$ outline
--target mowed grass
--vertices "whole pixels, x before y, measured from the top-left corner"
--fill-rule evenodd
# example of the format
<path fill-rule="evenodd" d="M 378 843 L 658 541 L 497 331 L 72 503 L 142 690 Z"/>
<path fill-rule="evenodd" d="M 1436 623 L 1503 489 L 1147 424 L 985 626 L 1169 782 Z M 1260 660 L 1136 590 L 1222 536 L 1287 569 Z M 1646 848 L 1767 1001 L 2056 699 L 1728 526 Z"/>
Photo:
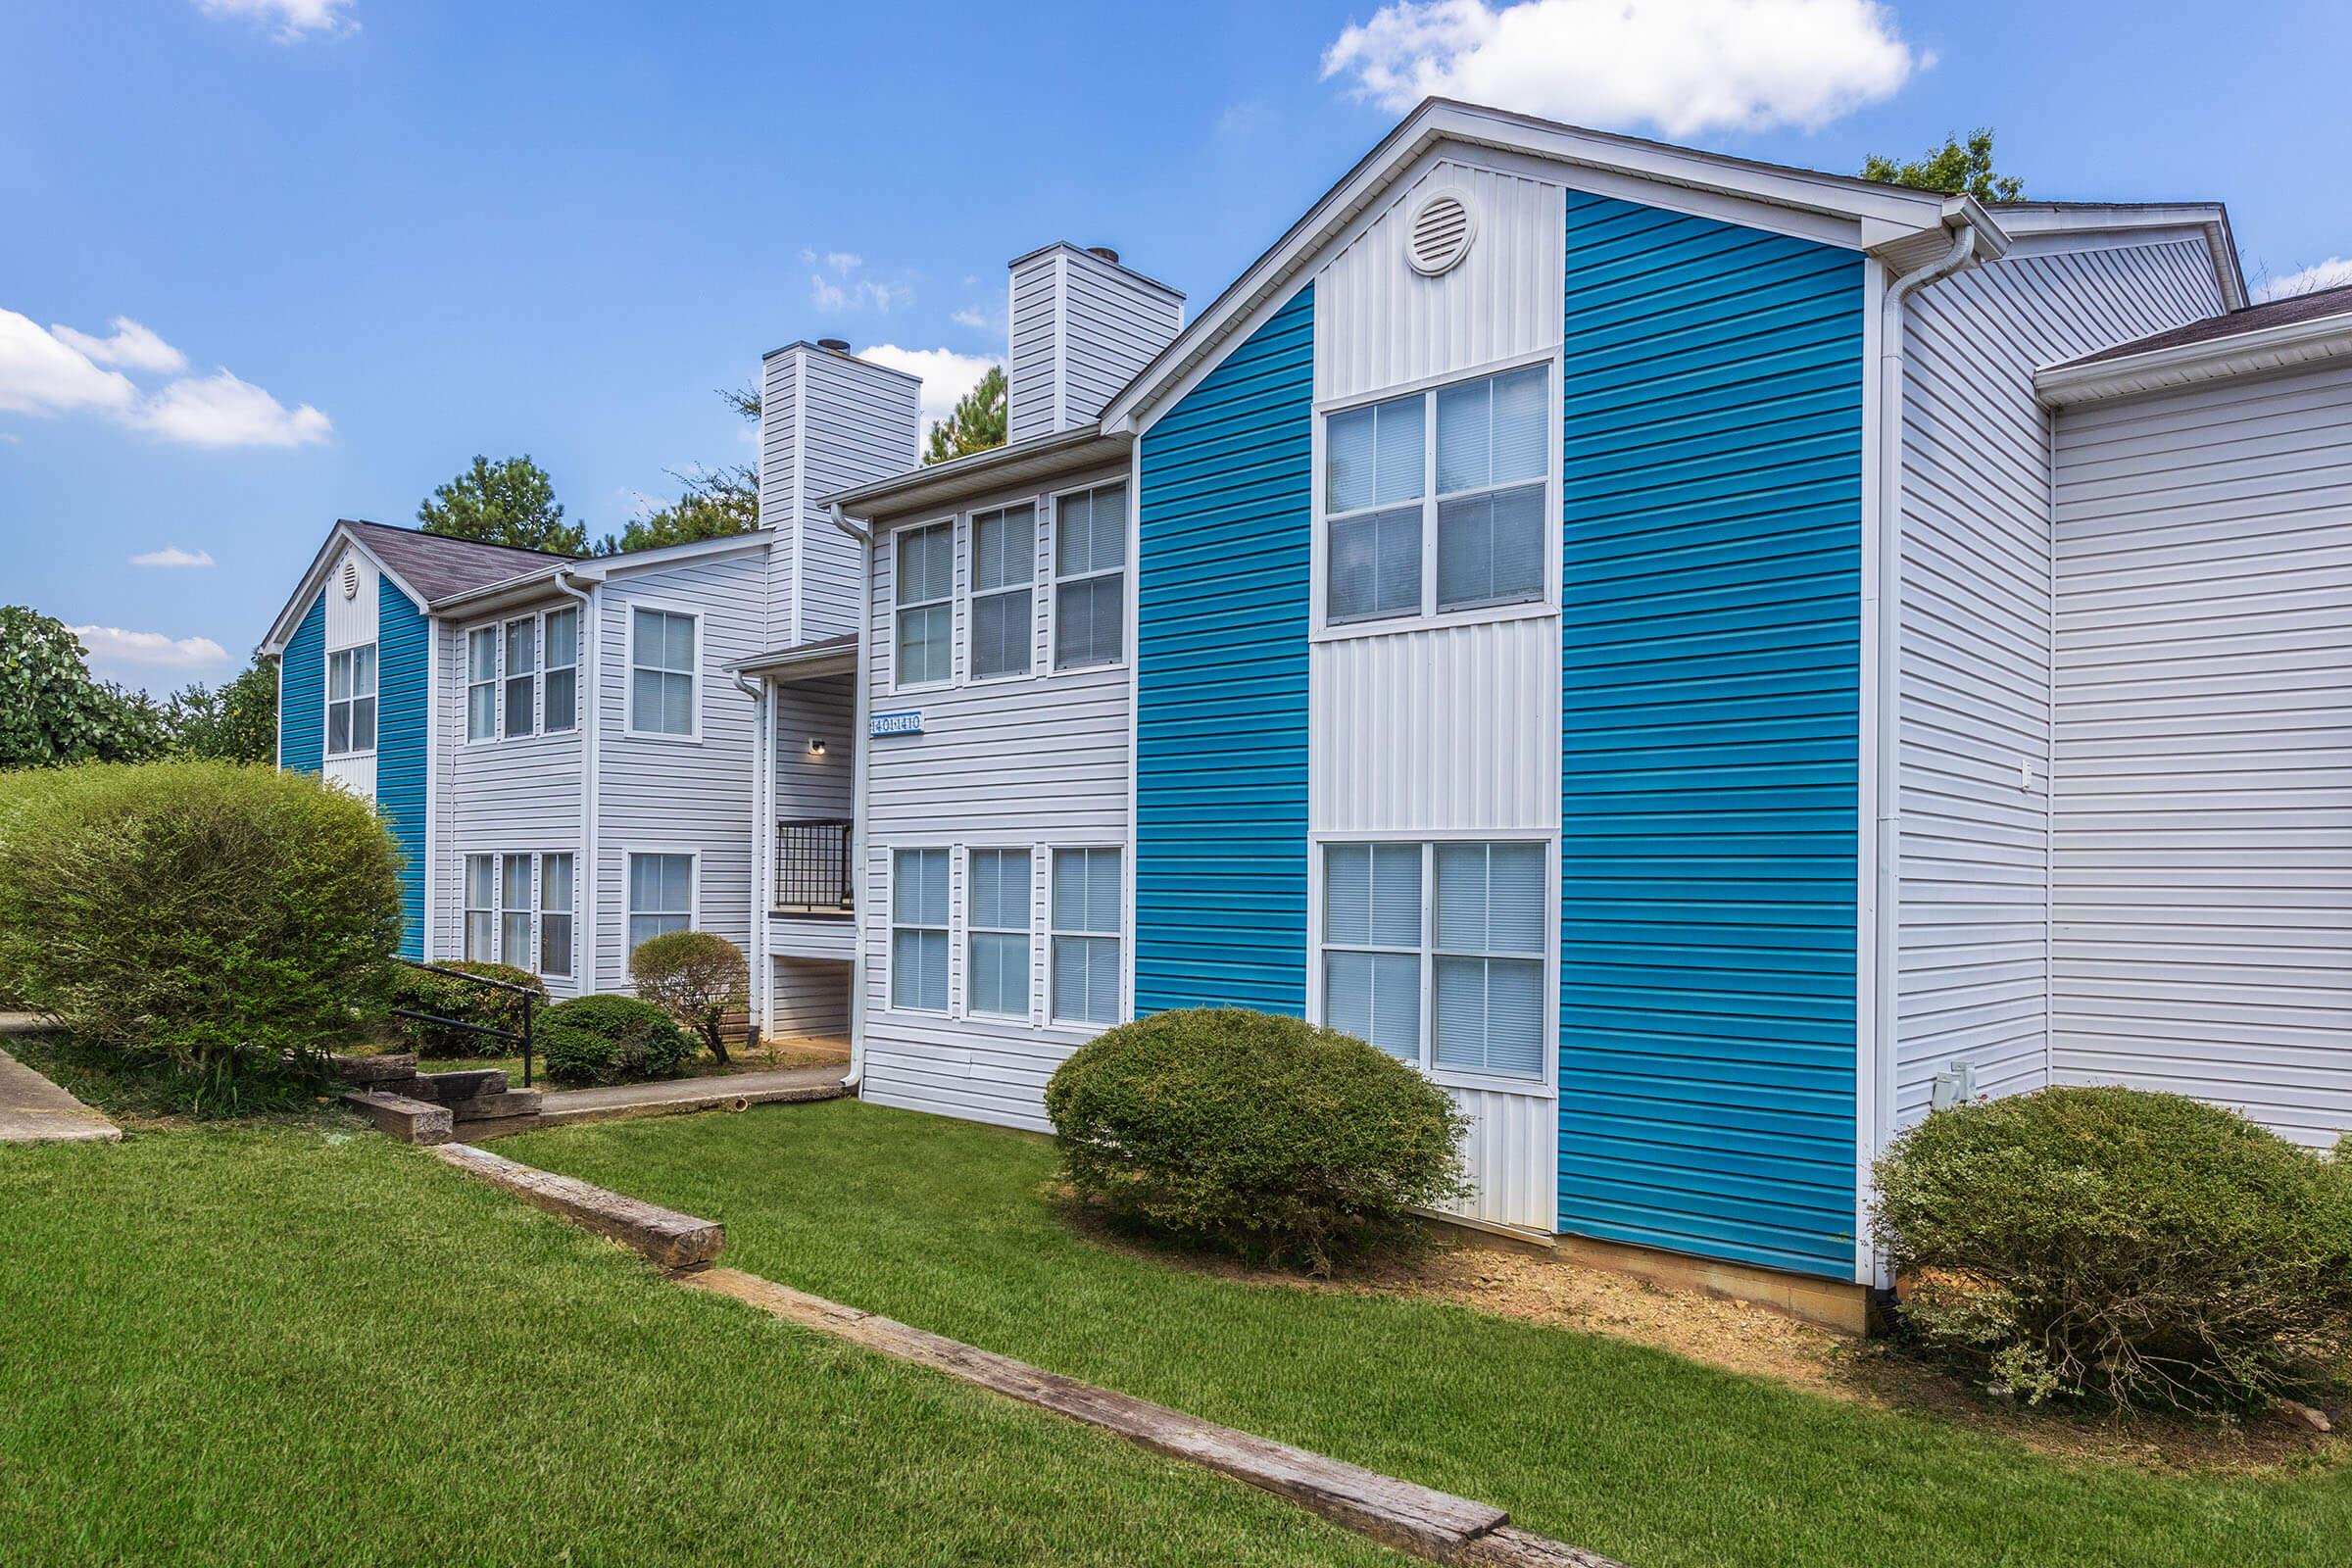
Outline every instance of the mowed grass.
<path fill-rule="evenodd" d="M 1399 1561 L 1269 1496 L 1049 1416 L 780 1324 L 735 1303 L 663 1284 L 636 1258 L 377 1136 L 275 1130 L 152 1132 L 115 1147 L 0 1147 L 0 1561 L 17 1568 L 55 1564 L 1374 1564 Z"/>
<path fill-rule="evenodd" d="M 849 1102 L 567 1129 L 501 1141 L 501 1152 L 726 1222 L 728 1262 L 803 1289 L 1218 1420 L 1507 1507 L 1518 1523 L 1644 1568 L 1696 1565 L 2047 1565 L 2340 1564 L 2352 1560 L 2352 1471 L 2184 1477 L 2053 1461 L 1990 1436 L 1729 1374 L 1648 1348 L 1400 1297 L 1308 1291 L 1192 1272 L 1074 1233 L 1045 1195 L 1054 1156 L 1044 1139 Z"/>

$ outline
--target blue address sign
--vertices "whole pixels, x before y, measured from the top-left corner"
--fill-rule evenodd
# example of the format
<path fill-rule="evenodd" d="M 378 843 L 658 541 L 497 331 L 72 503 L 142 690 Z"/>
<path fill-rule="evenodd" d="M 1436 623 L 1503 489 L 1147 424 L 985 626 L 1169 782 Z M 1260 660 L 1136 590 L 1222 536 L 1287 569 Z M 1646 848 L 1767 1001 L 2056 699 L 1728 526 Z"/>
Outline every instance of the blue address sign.
<path fill-rule="evenodd" d="M 917 734 L 923 733 L 923 715 L 921 710 L 902 710 L 869 714 L 869 735 L 873 737 Z"/>

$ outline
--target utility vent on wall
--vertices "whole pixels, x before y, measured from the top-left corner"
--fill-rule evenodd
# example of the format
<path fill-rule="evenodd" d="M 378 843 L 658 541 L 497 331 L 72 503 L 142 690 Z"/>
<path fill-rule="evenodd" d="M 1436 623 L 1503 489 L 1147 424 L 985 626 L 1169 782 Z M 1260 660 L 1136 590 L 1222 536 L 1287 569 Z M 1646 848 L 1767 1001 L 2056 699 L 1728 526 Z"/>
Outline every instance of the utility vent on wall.
<path fill-rule="evenodd" d="M 1425 276 L 1440 275 L 1459 264 L 1469 249 L 1475 234 L 1475 214 L 1463 192 L 1447 189 L 1434 192 L 1423 199 L 1412 214 L 1407 256 L 1413 270 Z"/>
<path fill-rule="evenodd" d="M 341 565 L 341 589 L 345 599 L 355 599 L 360 589 L 360 574 L 355 562 L 347 556 Z"/>

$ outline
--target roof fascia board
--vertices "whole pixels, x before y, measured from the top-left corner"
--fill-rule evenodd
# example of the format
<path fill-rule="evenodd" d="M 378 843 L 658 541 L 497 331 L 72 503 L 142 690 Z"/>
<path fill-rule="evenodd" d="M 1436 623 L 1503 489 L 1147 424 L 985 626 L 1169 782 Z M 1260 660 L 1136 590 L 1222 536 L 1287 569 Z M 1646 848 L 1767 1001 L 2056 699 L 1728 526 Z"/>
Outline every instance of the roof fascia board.
<path fill-rule="evenodd" d="M 2211 202 L 2082 207 L 2003 209 L 1998 218 L 2003 226 L 2022 241 L 2052 236 L 2132 235 L 2133 243 L 2156 243 L 2156 236 L 2147 231 L 2193 227 L 2202 235 L 2227 310 L 2245 309 L 2249 298 L 2226 204 Z M 2062 244 L 2048 249 L 2068 249 Z"/>
<path fill-rule="evenodd" d="M 756 529 L 742 533 L 594 560 L 566 561 L 446 597 L 432 603 L 434 612 L 471 610 L 529 591 L 541 583 L 551 585 L 559 574 L 586 583 L 602 582 L 626 573 L 768 549 L 774 542 L 773 530 Z"/>
<path fill-rule="evenodd" d="M 271 626 L 258 650 L 265 655 L 278 655 L 296 630 L 312 597 L 322 584 L 325 571 L 338 553 L 338 543 L 360 552 L 421 612 L 429 612 L 430 602 L 382 560 L 345 520 L 338 519 Z"/>
<path fill-rule="evenodd" d="M 858 516 L 899 514 L 967 496 L 1111 462 L 1123 456 L 1128 445 L 1122 436 L 1108 434 L 1090 423 L 1016 447 L 1000 447 L 947 464 L 917 466 L 902 474 L 816 499 L 820 505 L 837 505 Z"/>
<path fill-rule="evenodd" d="M 2048 407 L 2061 408 L 2352 357 L 2352 312 L 2082 365 L 2051 367 L 2035 373 L 2036 396 Z"/>

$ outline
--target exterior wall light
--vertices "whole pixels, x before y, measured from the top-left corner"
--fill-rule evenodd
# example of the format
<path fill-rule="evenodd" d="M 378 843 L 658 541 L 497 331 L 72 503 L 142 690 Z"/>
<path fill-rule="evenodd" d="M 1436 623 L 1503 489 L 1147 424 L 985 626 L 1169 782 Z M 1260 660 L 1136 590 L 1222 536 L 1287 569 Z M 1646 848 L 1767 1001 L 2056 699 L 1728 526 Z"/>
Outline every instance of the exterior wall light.
<path fill-rule="evenodd" d="M 817 738 L 810 738 L 808 743 L 808 749 L 810 756 L 819 757 L 826 755 L 827 747 L 825 740 Z"/>

